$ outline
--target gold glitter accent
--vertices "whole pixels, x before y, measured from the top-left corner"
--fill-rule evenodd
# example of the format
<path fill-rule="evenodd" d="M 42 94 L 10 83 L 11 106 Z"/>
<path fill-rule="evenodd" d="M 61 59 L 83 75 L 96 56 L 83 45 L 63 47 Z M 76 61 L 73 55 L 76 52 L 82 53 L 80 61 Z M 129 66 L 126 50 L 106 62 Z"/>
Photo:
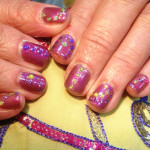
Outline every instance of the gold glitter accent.
<path fill-rule="evenodd" d="M 144 112 L 145 109 L 145 111 L 147 110 L 150 115 L 150 105 L 148 104 L 143 103 L 145 102 L 138 102 L 140 103 L 136 103 L 133 107 L 133 111 L 135 126 L 136 124 L 137 129 L 144 139 L 148 142 L 150 142 L 150 138 L 149 133 L 145 128 L 139 117 L 140 114 L 144 122 L 148 125 L 150 125 L 150 120 L 148 120 Z"/>
<path fill-rule="evenodd" d="M 77 80 L 75 79 L 71 80 L 74 82 L 72 83 L 77 83 Z"/>
<path fill-rule="evenodd" d="M 61 10 L 62 12 L 66 11 L 66 9 L 62 8 Z"/>
<path fill-rule="evenodd" d="M 95 97 L 99 97 L 97 96 L 100 94 L 96 93 L 94 95 Z"/>
<path fill-rule="evenodd" d="M 0 106 L 1 106 L 5 103 L 3 101 L 0 101 Z"/>
<path fill-rule="evenodd" d="M 79 71 L 83 71 L 85 69 L 82 67 L 80 67 Z"/>
<path fill-rule="evenodd" d="M 9 93 L 9 96 L 14 95 L 14 93 Z"/>
<path fill-rule="evenodd" d="M 94 93 L 90 93 L 90 96 L 94 95 L 92 94 Z"/>
<path fill-rule="evenodd" d="M 104 85 L 104 89 L 107 89 L 108 87 L 108 85 Z"/>
<path fill-rule="evenodd" d="M 33 76 L 32 74 L 27 77 L 32 80 L 34 78 L 34 74 Z"/>
<path fill-rule="evenodd" d="M 104 133 L 103 132 L 102 128 L 96 115 L 89 107 L 88 110 L 88 111 L 92 126 L 93 126 L 93 130 L 97 138 L 102 141 L 105 142 L 107 141 L 107 138 L 106 138 Z"/>
<path fill-rule="evenodd" d="M 80 77 L 80 74 L 76 74 L 76 77 Z"/>
<path fill-rule="evenodd" d="M 108 93 L 109 95 L 109 91 L 105 91 L 106 96 Z"/>
<path fill-rule="evenodd" d="M 70 84 L 69 89 L 72 89 L 73 87 L 73 85 L 71 85 Z"/>
<path fill-rule="evenodd" d="M 56 16 L 55 15 L 54 20 L 58 20 L 58 17 Z"/>
<path fill-rule="evenodd" d="M 67 46 L 67 42 L 62 42 L 63 47 L 64 46 Z"/>
<path fill-rule="evenodd" d="M 51 18 L 47 18 L 47 21 L 51 21 Z"/>
<path fill-rule="evenodd" d="M 43 12 L 41 16 L 42 18 L 46 16 L 45 12 L 44 14 Z"/>
<path fill-rule="evenodd" d="M 137 82 L 137 80 L 134 80 L 135 85 Z"/>

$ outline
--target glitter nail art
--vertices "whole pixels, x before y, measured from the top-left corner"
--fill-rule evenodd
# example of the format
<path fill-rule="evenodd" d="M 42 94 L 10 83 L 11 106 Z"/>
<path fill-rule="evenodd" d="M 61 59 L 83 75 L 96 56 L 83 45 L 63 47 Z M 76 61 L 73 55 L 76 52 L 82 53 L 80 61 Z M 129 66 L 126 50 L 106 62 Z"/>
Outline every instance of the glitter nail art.
<path fill-rule="evenodd" d="M 52 53 L 53 53 L 59 57 L 60 57 L 64 59 L 68 59 L 71 55 L 75 47 L 75 43 L 73 38 L 68 34 L 64 35 L 62 35 L 55 43 L 52 47 L 51 52 Z"/>
<path fill-rule="evenodd" d="M 50 23 L 55 22 L 60 23 L 64 22 L 67 18 L 68 14 L 68 10 L 63 8 L 51 7 L 47 7 L 43 9 L 42 14 L 41 16 L 43 20 L 47 23 Z"/>
<path fill-rule="evenodd" d="M 43 92 L 46 86 L 46 82 L 45 78 L 39 75 L 38 75 L 31 73 L 23 72 L 20 76 L 20 78 L 19 83 L 22 88 L 28 90 L 32 92 Z"/>
<path fill-rule="evenodd" d="M 86 67 L 82 65 L 79 64 L 75 66 L 70 73 L 65 83 L 65 86 L 70 93 L 75 94 L 79 94 L 83 92 L 90 79 L 90 73 Z"/>
<path fill-rule="evenodd" d="M 89 101 L 93 105 L 99 108 L 100 109 L 102 109 L 106 106 L 113 96 L 114 91 L 113 90 L 112 86 L 111 85 L 107 83 L 104 83 L 100 85 L 95 91 L 95 92 L 90 94 Z"/>
<path fill-rule="evenodd" d="M 149 81 L 148 77 L 147 76 L 143 74 L 140 74 L 136 76 L 129 84 L 129 86 L 133 89 L 138 92 L 140 92 L 148 85 Z"/>
<path fill-rule="evenodd" d="M 0 108 L 5 109 L 19 109 L 21 107 L 21 103 L 20 94 L 16 92 L 17 93 L 9 93 L 1 94 L 0 97 Z"/>
<path fill-rule="evenodd" d="M 49 53 L 48 49 L 40 45 L 28 42 L 24 42 L 26 43 L 23 43 L 22 54 L 23 59 L 26 61 L 39 66 L 43 66 L 47 64 L 49 59 Z"/>

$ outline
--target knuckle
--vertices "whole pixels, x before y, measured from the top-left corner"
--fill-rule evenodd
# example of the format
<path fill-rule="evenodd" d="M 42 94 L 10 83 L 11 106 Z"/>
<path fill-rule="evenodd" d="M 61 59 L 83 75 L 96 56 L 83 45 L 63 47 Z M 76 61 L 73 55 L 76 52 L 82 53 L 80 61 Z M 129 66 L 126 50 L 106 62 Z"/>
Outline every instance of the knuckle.
<path fill-rule="evenodd" d="M 100 53 L 104 54 L 103 53 L 107 55 L 108 54 L 109 56 L 112 52 L 111 51 L 114 46 L 113 47 L 113 43 L 112 41 L 113 37 L 110 32 L 106 31 L 108 30 L 101 27 L 95 27 L 94 29 L 87 33 L 83 36 L 83 40 L 86 40 L 86 43 L 88 43 L 88 45 L 92 51 L 95 51 L 100 54 Z"/>
<path fill-rule="evenodd" d="M 7 9 L 7 13 L 9 17 L 8 21 L 8 25 L 13 26 L 11 27 L 16 27 L 23 26 L 23 23 L 27 16 L 26 17 L 26 12 L 22 11 L 26 9 L 22 9 L 25 8 L 27 6 L 27 2 L 29 1 L 25 0 L 20 0 L 22 1 L 17 0 L 15 1 L 10 1 L 10 3 L 8 5 Z"/>
<path fill-rule="evenodd" d="M 119 53 L 121 54 L 117 54 L 112 57 L 116 60 L 114 61 L 117 62 L 120 69 L 122 70 L 122 68 L 124 68 L 128 71 L 132 71 L 137 69 L 137 61 L 139 57 L 140 56 L 138 56 L 135 54 L 132 55 L 131 53 L 125 54 L 127 53 Z"/>

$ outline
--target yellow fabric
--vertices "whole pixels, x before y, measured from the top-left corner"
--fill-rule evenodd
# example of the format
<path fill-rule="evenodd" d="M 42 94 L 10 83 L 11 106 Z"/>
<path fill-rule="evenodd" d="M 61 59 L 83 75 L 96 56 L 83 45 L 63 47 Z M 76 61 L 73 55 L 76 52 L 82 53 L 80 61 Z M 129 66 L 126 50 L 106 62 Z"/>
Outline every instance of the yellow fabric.
<path fill-rule="evenodd" d="M 86 114 L 85 105 L 86 104 L 85 99 L 76 98 L 67 93 L 64 87 L 64 79 L 65 69 L 59 66 L 52 60 L 49 66 L 43 73 L 46 78 L 48 82 L 48 87 L 45 95 L 38 100 L 34 102 L 28 102 L 24 110 L 27 113 L 33 116 L 46 123 L 62 129 L 63 130 L 92 139 L 94 139 L 91 132 L 88 119 Z M 117 108 L 113 112 L 106 114 L 100 115 L 105 128 L 109 143 L 115 147 L 124 148 L 130 150 L 145 150 L 149 149 L 142 141 L 135 131 L 132 124 L 131 119 L 130 111 L 131 105 L 133 101 L 128 96 L 124 96 L 121 100 Z M 2 147 L 2 150 L 62 150 L 73 150 L 74 148 L 58 142 L 53 141 L 41 136 L 36 134 L 31 131 L 27 130 L 26 127 L 19 123 L 15 123 L 11 125 L 6 134 L 4 140 Z"/>

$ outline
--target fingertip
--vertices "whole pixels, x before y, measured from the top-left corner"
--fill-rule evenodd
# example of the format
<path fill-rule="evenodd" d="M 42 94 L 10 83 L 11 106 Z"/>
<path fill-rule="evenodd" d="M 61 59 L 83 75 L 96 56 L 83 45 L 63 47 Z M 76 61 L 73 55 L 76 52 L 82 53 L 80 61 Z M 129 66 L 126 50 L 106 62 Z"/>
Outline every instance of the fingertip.
<path fill-rule="evenodd" d="M 25 104 L 25 97 L 21 94 L 17 92 L 15 93 L 5 93 L 0 95 L 0 120 L 8 119 L 15 116 L 20 113 L 23 108 L 24 108 Z"/>

